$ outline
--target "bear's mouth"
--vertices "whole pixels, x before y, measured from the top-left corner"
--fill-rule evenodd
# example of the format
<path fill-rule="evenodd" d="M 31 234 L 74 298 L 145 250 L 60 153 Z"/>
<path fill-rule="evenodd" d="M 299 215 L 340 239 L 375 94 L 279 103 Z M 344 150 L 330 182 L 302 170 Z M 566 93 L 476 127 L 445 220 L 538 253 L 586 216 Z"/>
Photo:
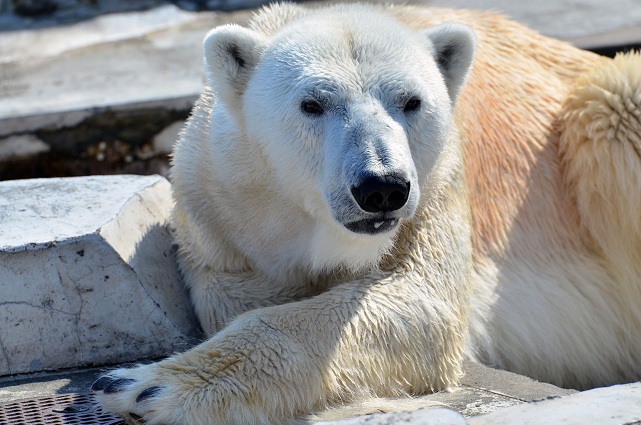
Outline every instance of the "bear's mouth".
<path fill-rule="evenodd" d="M 343 224 L 349 230 L 356 233 L 373 235 L 387 232 L 394 229 L 398 224 L 400 219 L 394 218 L 389 219 L 368 219 L 360 220 Z"/>

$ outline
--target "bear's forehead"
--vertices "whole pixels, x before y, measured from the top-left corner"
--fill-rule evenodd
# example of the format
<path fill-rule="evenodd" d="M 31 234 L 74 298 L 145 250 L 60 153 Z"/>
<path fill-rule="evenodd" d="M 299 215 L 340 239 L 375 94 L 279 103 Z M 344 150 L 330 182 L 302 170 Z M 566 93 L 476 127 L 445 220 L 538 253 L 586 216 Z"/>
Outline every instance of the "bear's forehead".
<path fill-rule="evenodd" d="M 397 82 L 407 84 L 408 79 L 414 80 L 420 74 L 425 75 L 428 70 L 437 71 L 430 51 L 431 46 L 428 40 L 389 18 L 366 20 L 355 17 L 333 16 L 322 15 L 300 20 L 291 24 L 274 37 L 264 54 L 263 61 L 274 78 L 290 79 L 294 81 L 301 78 L 306 82 L 315 81 L 316 85 L 325 80 L 328 86 L 339 86 L 343 84 L 360 88 L 370 86 L 388 86 Z"/>
<path fill-rule="evenodd" d="M 394 59 L 409 59 L 415 55 L 417 47 L 425 50 L 429 49 L 429 42 L 395 20 L 379 13 L 356 14 L 352 13 L 339 13 L 331 10 L 324 13 L 312 14 L 287 25 L 273 38 L 267 50 L 274 52 L 278 58 L 287 58 L 295 64 L 300 61 L 305 64 L 316 61 L 336 61 L 344 63 L 347 59 L 363 63 L 383 60 L 388 62 Z"/>

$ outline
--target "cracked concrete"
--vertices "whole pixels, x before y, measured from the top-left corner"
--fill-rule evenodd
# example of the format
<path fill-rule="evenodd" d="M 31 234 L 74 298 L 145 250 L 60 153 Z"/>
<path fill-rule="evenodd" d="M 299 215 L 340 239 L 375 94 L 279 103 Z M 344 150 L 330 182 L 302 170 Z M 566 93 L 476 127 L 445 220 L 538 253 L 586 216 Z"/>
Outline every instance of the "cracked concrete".
<path fill-rule="evenodd" d="M 0 314 L 3 325 L 0 329 L 0 345 L 2 352 L 0 375 L 92 365 L 101 365 L 146 358 L 157 358 L 188 347 L 198 335 L 187 295 L 177 271 L 171 235 L 166 227 L 172 204 L 169 183 L 160 176 L 104 176 L 95 177 L 3 182 L 0 186 Z"/>

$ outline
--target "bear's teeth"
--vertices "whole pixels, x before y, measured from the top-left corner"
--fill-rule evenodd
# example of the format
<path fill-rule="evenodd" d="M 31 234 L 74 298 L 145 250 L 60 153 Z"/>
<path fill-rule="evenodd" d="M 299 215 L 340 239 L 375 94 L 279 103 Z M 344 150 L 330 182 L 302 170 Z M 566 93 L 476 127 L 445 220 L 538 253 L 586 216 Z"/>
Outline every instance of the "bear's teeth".
<path fill-rule="evenodd" d="M 383 223 L 382 221 L 380 222 L 375 222 L 374 224 L 374 228 L 378 229 Z"/>

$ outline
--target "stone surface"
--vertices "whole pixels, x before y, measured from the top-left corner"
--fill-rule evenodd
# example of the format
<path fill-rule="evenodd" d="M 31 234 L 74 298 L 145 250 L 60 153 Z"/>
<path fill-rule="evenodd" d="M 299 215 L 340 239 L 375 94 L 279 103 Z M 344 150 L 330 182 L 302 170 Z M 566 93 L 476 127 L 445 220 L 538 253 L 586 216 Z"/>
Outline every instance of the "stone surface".
<path fill-rule="evenodd" d="M 503 409 L 494 407 L 490 413 L 467 418 L 454 411 L 445 409 L 425 409 L 409 412 L 374 415 L 345 420 L 319 422 L 319 425 L 377 425 L 400 424 L 427 425 L 540 425 L 584 425 L 588 424 L 611 425 L 641 425 L 641 383 L 634 384 L 622 385 L 596 389 L 563 397 L 524 404 Z"/>
<path fill-rule="evenodd" d="M 431 395 L 431 401 L 442 403 L 446 407 L 460 412 L 465 416 L 474 416 L 484 414 L 497 409 L 553 397 L 560 397 L 575 393 L 575 390 L 560 388 L 550 384 L 539 382 L 524 376 L 501 370 L 493 369 L 476 363 L 468 362 L 465 365 L 465 376 L 462 381 L 461 386 L 457 391 L 451 393 L 443 392 Z"/>
<path fill-rule="evenodd" d="M 160 176 L 102 176 L 96 177 L 10 181 L 0 183 L 0 313 L 3 325 L 0 329 L 0 375 L 91 365 L 100 365 L 166 355 L 186 348 L 196 337 L 196 324 L 176 267 L 172 239 L 166 227 L 171 207 L 170 184 Z"/>
<path fill-rule="evenodd" d="M 0 135 L 48 125 L 72 125 L 83 119 L 83 114 L 68 115 L 73 111 L 132 103 L 139 104 L 159 99 L 193 99 L 201 90 L 201 56 L 200 44 L 203 36 L 212 27 L 227 22 L 245 22 L 251 13 L 187 12 L 171 4 L 141 12 L 105 15 L 94 19 L 67 26 L 7 32 L 0 39 L 0 61 L 3 65 L 0 78 L 0 119 L 13 118 L 1 126 Z M 641 11 L 636 0 L 615 0 L 604 2 L 595 0 L 563 1 L 542 4 L 501 0 L 445 0 L 417 1 L 409 1 L 437 6 L 462 7 L 501 11 L 548 35 L 570 40 L 599 36 L 604 44 L 608 34 L 641 27 Z M 35 120 L 34 115 L 40 116 L 55 113 L 65 113 L 66 120 L 54 118 Z M 630 32 L 628 42 L 641 42 L 641 33 Z"/>
<path fill-rule="evenodd" d="M 154 143 L 154 138 L 174 122 L 185 120 L 202 86 L 202 63 L 201 40 L 211 27 L 233 21 L 243 22 L 251 15 L 249 11 L 231 13 L 189 12 L 170 5 L 145 11 L 107 15 L 69 25 L 0 32 L 0 140 L 30 135 L 44 142 L 46 150 L 29 156 L 0 159 L 0 180 L 22 178 L 104 174 L 165 174 L 167 170 L 167 133 L 161 136 L 163 144 Z"/>
<path fill-rule="evenodd" d="M 498 410 L 508 406 L 521 405 L 533 400 L 546 399 L 573 394 L 575 391 L 563 389 L 508 372 L 492 369 L 475 363 L 465 363 L 464 368 L 466 373 L 461 386 L 456 391 L 430 394 L 424 396 L 397 400 L 375 399 L 364 403 L 342 406 L 307 418 L 300 423 L 343 424 L 342 420 L 367 415 L 359 419 L 349 419 L 344 425 L 365 424 L 408 423 L 432 424 L 463 424 L 462 417 L 469 417 Z M 87 392 L 91 384 L 99 375 L 101 370 L 94 368 L 56 372 L 31 374 L 9 377 L 0 377 L 0 404 L 26 399 L 62 394 Z M 412 414 L 402 413 L 398 416 L 380 413 L 418 411 Z M 375 418 L 384 422 L 371 422 Z"/>
<path fill-rule="evenodd" d="M 435 408 L 436 409 L 425 409 L 409 412 L 405 412 L 373 415 L 345 420 L 324 422 L 318 422 L 317 425 L 393 425 L 397 424 L 434 425 L 466 425 L 467 423 L 463 417 L 458 413 L 451 410 Z"/>
<path fill-rule="evenodd" d="M 87 393 L 91 385 L 97 378 L 103 369 L 95 368 L 84 368 L 50 372 L 42 372 L 18 375 L 0 377 L 0 405 L 14 401 L 60 395 L 64 394 Z"/>
<path fill-rule="evenodd" d="M 549 36 L 569 41 L 582 48 L 589 48 L 612 44 L 618 44 L 637 43 L 641 42 L 641 10 L 638 0 L 562 0 L 543 2 L 536 2 L 505 0 L 433 0 L 422 2 L 445 7 L 455 7 L 497 11 L 505 14 Z M 610 39 L 613 35 L 618 34 L 621 30 L 637 28 L 635 32 L 630 32 L 626 38 L 619 36 L 615 39 Z"/>
<path fill-rule="evenodd" d="M 349 419 L 326 420 L 318 422 L 310 422 L 320 425 L 386 425 L 390 424 L 445 425 L 579 425 L 593 424 L 606 425 L 641 425 L 641 383 L 602 388 L 572 395 L 566 392 L 564 398 L 558 398 L 558 391 L 564 391 L 550 385 L 538 383 L 510 373 L 478 366 L 482 370 L 483 376 L 473 373 L 496 390 L 505 391 L 509 394 L 546 394 L 544 400 L 527 403 L 521 403 L 514 407 L 503 408 L 495 405 L 488 406 L 486 414 L 470 417 L 438 405 L 418 407 L 411 412 L 376 414 Z M 0 404 L 16 401 L 54 395 L 85 392 L 102 370 L 96 369 L 85 369 L 50 373 L 40 373 L 14 377 L 0 377 Z M 494 387 L 492 382 L 501 382 L 502 388 Z M 465 370 L 469 370 L 469 363 Z"/>
<path fill-rule="evenodd" d="M 328 421 L 364 415 L 393 412 L 408 411 L 414 411 L 427 408 L 442 408 L 454 410 L 465 417 L 470 417 L 484 414 L 508 407 L 519 405 L 538 400 L 561 397 L 576 393 L 574 390 L 560 388 L 550 384 L 539 382 L 524 376 L 501 370 L 493 369 L 477 363 L 465 362 L 464 367 L 465 375 L 462 380 L 460 386 L 451 392 L 441 392 L 410 398 L 393 400 L 383 399 L 368 400 L 363 403 L 350 404 L 325 411 L 309 418 L 315 420 Z"/>
<path fill-rule="evenodd" d="M 611 425 L 641 425 L 641 383 L 634 383 L 590 390 L 559 399 L 547 400 L 514 407 L 469 419 L 469 425 L 537 425 L 541 424 L 552 425 L 583 425 L 588 424 Z"/>
<path fill-rule="evenodd" d="M 168 5 L 143 12 L 107 15 L 68 26 L 2 33 L 0 40 L 0 136 L 36 129 L 48 129 L 74 126 L 108 107 L 132 110 L 161 106 L 166 109 L 189 109 L 201 88 L 202 61 L 201 40 L 210 28 L 232 20 L 243 22 L 250 13 L 220 14 L 212 12 L 195 13 L 182 10 L 172 5 Z"/>

